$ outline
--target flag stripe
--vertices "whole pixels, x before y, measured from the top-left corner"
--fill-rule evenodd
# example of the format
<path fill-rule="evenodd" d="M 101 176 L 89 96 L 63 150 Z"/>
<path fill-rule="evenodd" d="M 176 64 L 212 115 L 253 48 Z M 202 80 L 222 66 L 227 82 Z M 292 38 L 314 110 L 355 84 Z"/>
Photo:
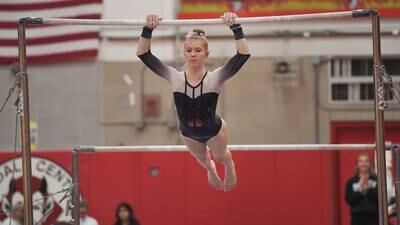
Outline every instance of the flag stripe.
<path fill-rule="evenodd" d="M 62 42 L 78 40 L 83 39 L 97 39 L 100 33 L 96 32 L 84 32 L 82 33 L 68 34 L 43 38 L 26 39 L 26 44 L 29 45 L 40 45 L 45 44 Z M 14 39 L 0 39 L 0 46 L 18 46 L 18 40 Z"/>
<path fill-rule="evenodd" d="M 91 3 L 89 4 L 81 5 L 66 7 L 59 9 L 47 9 L 27 10 L 15 12 L 16 11 L 0 11 L 0 21 L 7 22 L 13 22 L 18 20 L 19 18 L 32 16 L 37 17 L 49 17 L 66 18 L 75 17 L 80 15 L 93 14 L 101 14 L 102 10 L 101 4 L 97 3 Z"/>
<path fill-rule="evenodd" d="M 98 14 L 86 14 L 84 15 L 80 15 L 72 17 L 65 17 L 63 18 L 80 19 L 100 19 L 102 15 Z M 16 28 L 17 26 L 17 20 L 8 22 L 2 22 L 0 19 L 0 28 Z M 55 25 L 46 24 L 42 25 L 28 25 L 29 28 L 40 28 L 52 26 L 65 26 L 63 25 Z M 1 37 L 1 33 L 0 35 Z"/>
<path fill-rule="evenodd" d="M 96 57 L 98 52 L 97 50 L 90 49 L 88 50 L 77 50 L 79 51 L 61 53 L 53 54 L 40 55 L 40 56 L 27 57 L 27 61 L 29 64 L 34 63 L 53 63 L 57 62 L 75 60 L 85 58 L 92 58 Z M 11 64 L 17 62 L 18 62 L 18 57 L 4 57 L 0 55 L 0 64 Z"/>
<path fill-rule="evenodd" d="M 33 29 L 33 27 L 28 27 L 26 30 L 26 38 L 28 39 L 39 38 L 44 38 L 50 36 L 59 36 L 67 34 L 73 34 L 85 32 L 99 32 L 101 27 L 97 26 L 87 26 L 65 25 L 61 25 L 59 26 L 46 26 L 48 27 L 35 26 L 35 28 L 40 27 L 42 28 L 40 29 Z M 16 28 L 6 29 L 1 29 L 0 27 L 0 40 L 3 39 L 17 39 L 17 32 Z"/>
<path fill-rule="evenodd" d="M 99 43 L 97 39 L 84 39 L 82 40 L 75 40 L 56 43 L 52 43 L 41 45 L 28 45 L 26 51 L 29 56 L 35 56 L 56 53 L 69 52 L 79 50 L 98 49 Z M 0 51 L 2 56 L 13 57 L 18 57 L 18 48 L 14 46 L 0 46 Z"/>
<path fill-rule="evenodd" d="M 1 11 L 18 11 L 37 10 L 38 10 L 59 9 L 63 7 L 80 6 L 84 4 L 95 3 L 101 3 L 101 0 L 66 0 L 68 1 L 63 0 L 65 1 L 45 2 L 36 3 L 22 4 L 7 4 L 1 3 L 0 6 Z"/>
<path fill-rule="evenodd" d="M 38 3 L 38 0 L 1 0 L 2 4 L 25 4 Z M 57 2 L 64 1 L 66 0 L 40 0 L 40 2 Z"/>

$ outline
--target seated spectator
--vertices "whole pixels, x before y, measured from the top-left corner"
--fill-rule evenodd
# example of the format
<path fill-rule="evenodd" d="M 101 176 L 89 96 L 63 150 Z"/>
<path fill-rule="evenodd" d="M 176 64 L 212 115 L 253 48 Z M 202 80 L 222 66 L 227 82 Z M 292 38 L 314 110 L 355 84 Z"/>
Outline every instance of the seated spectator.
<path fill-rule="evenodd" d="M 80 203 L 79 207 L 80 217 L 80 225 L 98 225 L 98 224 L 97 220 L 92 217 L 88 216 L 89 206 L 86 200 L 82 200 Z"/>
<path fill-rule="evenodd" d="M 115 225 L 141 225 L 135 217 L 132 207 L 127 203 L 121 203 L 117 206 L 116 215 L 116 220 Z"/>

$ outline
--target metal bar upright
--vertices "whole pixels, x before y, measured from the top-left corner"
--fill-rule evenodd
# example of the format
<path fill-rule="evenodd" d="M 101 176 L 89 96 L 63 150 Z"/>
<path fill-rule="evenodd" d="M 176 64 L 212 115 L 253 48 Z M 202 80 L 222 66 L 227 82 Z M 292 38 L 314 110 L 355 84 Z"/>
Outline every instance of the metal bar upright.
<path fill-rule="evenodd" d="M 31 181 L 32 180 L 31 163 L 30 133 L 30 121 L 29 102 L 28 81 L 26 61 L 26 44 L 25 27 L 25 23 L 20 20 L 18 24 L 18 41 L 19 63 L 19 73 L 21 81 L 19 85 L 19 100 L 20 110 L 19 114 L 21 130 L 22 163 L 23 175 L 23 185 L 24 207 L 24 225 L 33 225 L 33 217 Z"/>
<path fill-rule="evenodd" d="M 388 207 L 387 192 L 386 169 L 385 144 L 384 133 L 384 110 L 385 106 L 384 91 L 383 83 L 381 79 L 379 68 L 381 64 L 381 54 L 380 31 L 380 22 L 379 15 L 376 11 L 372 16 L 372 28 L 373 50 L 373 78 L 375 94 L 374 99 L 375 123 L 375 134 L 376 144 L 377 166 L 378 188 L 378 194 L 379 224 L 382 225 L 388 225 Z"/>
<path fill-rule="evenodd" d="M 72 180 L 73 184 L 72 197 L 72 206 L 73 204 L 72 212 L 73 224 L 76 225 L 80 225 L 80 213 L 79 209 L 80 205 L 80 201 L 79 196 L 80 196 L 79 191 L 79 151 L 73 150 L 72 153 L 72 166 L 73 174 Z"/>
<path fill-rule="evenodd" d="M 395 189 L 396 207 L 396 213 L 397 221 L 400 221 L 400 150 L 398 145 L 394 145 L 393 150 L 392 148 L 394 158 L 395 170 Z"/>

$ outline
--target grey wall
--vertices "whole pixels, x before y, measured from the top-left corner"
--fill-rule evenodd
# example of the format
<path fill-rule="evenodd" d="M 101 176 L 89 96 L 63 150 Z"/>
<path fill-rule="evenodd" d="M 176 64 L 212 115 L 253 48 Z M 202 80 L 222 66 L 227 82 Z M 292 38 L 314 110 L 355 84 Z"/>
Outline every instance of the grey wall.
<path fill-rule="evenodd" d="M 84 61 L 80 62 L 49 65 L 30 65 L 29 70 L 31 101 L 31 118 L 38 121 L 39 149 L 69 149 L 76 145 L 143 145 L 176 144 L 181 143 L 176 126 L 176 118 L 171 91 L 167 82 L 154 74 L 148 69 L 143 70 L 143 64 L 139 62 L 94 62 Z M 298 67 L 291 76 L 279 76 L 273 71 L 275 58 L 252 57 L 238 74 L 227 82 L 219 99 L 218 112 L 227 122 L 229 127 L 230 144 L 314 143 L 330 143 L 330 122 L 340 120 L 373 120 L 373 111 L 372 104 L 333 104 L 328 101 L 328 64 L 324 64 L 320 67 L 318 84 L 313 66 L 313 57 L 300 57 L 293 59 Z M 15 117 L 15 109 L 10 102 L 7 106 L 4 113 L 0 114 L 0 149 L 12 149 Z M 160 116 L 155 118 L 141 117 L 141 94 L 146 95 L 158 95 L 160 99 Z M 8 66 L 1 66 L 0 71 L 0 98 L 6 95 L 14 79 Z M 385 113 L 387 120 L 400 120 L 398 112 L 399 108 L 395 106 Z M 206 67 L 211 70 L 223 64 L 225 60 L 219 59 L 210 59 Z M 135 104 L 128 105 L 128 96 L 132 91 L 135 95 Z M 124 73 L 134 81 L 129 86 L 124 79 Z M 316 98 L 318 94 L 320 105 L 316 108 Z M 315 89 L 319 85 L 319 95 Z M 144 127 L 137 126 L 144 122 Z"/>
<path fill-rule="evenodd" d="M 100 96 L 101 92 L 102 72 L 102 67 L 100 63 L 91 61 L 76 62 L 44 65 L 29 65 L 28 69 L 30 90 L 30 101 L 31 119 L 38 121 L 38 149 L 66 149 L 78 144 L 102 144 L 103 136 L 103 130 L 100 123 L 101 105 Z M 15 112 L 16 108 L 12 105 L 13 100 L 7 104 L 5 111 L 0 116 L 0 149 L 12 149 L 13 145 L 13 135 L 15 124 Z M 9 66 L 0 66 L 0 97 L 6 96 L 8 90 L 11 86 L 14 79 Z"/>

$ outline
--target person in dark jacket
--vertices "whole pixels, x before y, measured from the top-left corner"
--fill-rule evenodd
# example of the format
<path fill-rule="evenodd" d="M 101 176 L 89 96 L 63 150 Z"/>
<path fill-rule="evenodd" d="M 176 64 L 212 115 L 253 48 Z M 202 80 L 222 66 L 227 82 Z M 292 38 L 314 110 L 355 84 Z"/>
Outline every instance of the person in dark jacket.
<path fill-rule="evenodd" d="M 116 216 L 116 220 L 115 225 L 140 225 L 139 221 L 137 219 L 134 214 L 133 210 L 129 203 L 123 202 L 118 205 L 117 208 L 115 216 Z"/>
<path fill-rule="evenodd" d="M 370 159 L 368 154 L 360 154 L 358 158 L 356 163 L 356 167 L 354 175 L 347 181 L 345 193 L 345 198 L 347 203 L 351 209 L 351 225 L 379 225 L 378 202 L 377 181 L 377 177 L 375 173 L 372 168 Z"/>

